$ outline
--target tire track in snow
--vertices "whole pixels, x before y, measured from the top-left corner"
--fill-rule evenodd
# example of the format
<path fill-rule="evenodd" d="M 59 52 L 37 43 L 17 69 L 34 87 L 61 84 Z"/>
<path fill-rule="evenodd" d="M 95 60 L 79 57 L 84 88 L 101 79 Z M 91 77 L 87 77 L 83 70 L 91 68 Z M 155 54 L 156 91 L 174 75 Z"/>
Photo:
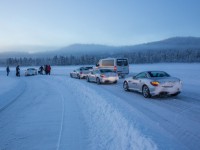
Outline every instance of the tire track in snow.
<path fill-rule="evenodd" d="M 61 98 L 62 106 L 61 118 L 59 131 L 58 135 L 58 139 L 56 145 L 56 150 L 73 149 L 77 149 L 75 150 L 82 149 L 88 149 L 88 144 L 87 140 L 88 130 L 87 126 L 85 125 L 85 121 L 81 111 L 80 110 L 78 105 L 77 104 L 77 100 L 75 99 L 74 98 L 72 94 L 73 92 L 69 86 L 66 86 L 66 76 L 64 78 L 60 76 L 53 76 L 53 79 L 51 79 L 51 83 L 48 82 L 54 89 L 59 94 Z"/>
<path fill-rule="evenodd" d="M 62 136 L 64 121 L 64 117 L 65 107 L 63 94 L 59 91 L 57 90 L 60 94 L 61 97 L 62 109 L 61 121 L 59 135 L 58 139 L 57 146 L 56 150 L 59 150 Z"/>
<path fill-rule="evenodd" d="M 17 86 L 13 89 L 7 92 L 2 95 L 0 95 L 2 97 L 4 97 L 0 99 L 0 101 L 6 101 L 5 103 L 7 104 L 2 103 L 4 104 L 1 104 L 0 108 L 0 112 L 1 112 L 7 108 L 19 99 L 24 93 L 26 89 L 26 84 L 23 80 L 22 84 L 23 86 L 20 85 L 20 88 L 17 88 Z M 18 93 L 15 95 L 14 96 L 15 97 L 11 97 L 9 96 L 13 96 L 13 95 L 9 94 L 14 91 L 15 92 L 16 92 L 15 89 L 17 89 Z"/>
<path fill-rule="evenodd" d="M 55 87 L 55 85 L 50 86 L 53 87 L 55 90 L 56 91 L 58 92 L 61 98 L 61 106 L 62 104 L 61 108 L 62 106 L 61 110 L 62 108 L 61 118 L 60 127 L 58 136 L 58 140 L 56 146 L 56 150 L 59 150 L 60 148 L 61 141 L 62 137 L 63 128 L 64 122 L 65 106 L 64 101 L 65 99 L 63 95 L 58 89 L 58 88 Z M 44 79 L 39 79 L 42 80 L 44 82 L 46 82 L 47 84 L 51 84 Z"/>

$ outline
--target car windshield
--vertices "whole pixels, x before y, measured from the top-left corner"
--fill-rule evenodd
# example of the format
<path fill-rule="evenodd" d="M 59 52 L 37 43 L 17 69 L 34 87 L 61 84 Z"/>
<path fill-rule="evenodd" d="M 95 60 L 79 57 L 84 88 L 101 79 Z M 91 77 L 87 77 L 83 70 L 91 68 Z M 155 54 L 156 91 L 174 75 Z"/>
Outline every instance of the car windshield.
<path fill-rule="evenodd" d="M 114 72 L 114 70 L 108 69 L 101 69 L 100 71 L 101 73 L 105 73 Z"/>
<path fill-rule="evenodd" d="M 170 75 L 165 72 L 161 71 L 151 71 L 147 73 L 151 76 L 149 77 L 170 77 Z"/>

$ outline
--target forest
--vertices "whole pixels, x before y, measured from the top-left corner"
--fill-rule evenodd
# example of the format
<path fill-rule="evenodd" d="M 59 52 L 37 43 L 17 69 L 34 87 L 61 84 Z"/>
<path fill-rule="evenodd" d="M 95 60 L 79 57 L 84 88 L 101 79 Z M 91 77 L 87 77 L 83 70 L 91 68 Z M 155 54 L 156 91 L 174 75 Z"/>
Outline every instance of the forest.
<path fill-rule="evenodd" d="M 104 58 L 110 57 L 119 58 L 128 58 L 130 64 L 153 63 L 165 63 L 165 62 L 169 63 L 173 62 L 178 63 L 191 63 L 200 62 L 200 50 L 198 49 L 187 49 L 183 50 L 151 50 L 128 52 L 119 52 L 112 54 L 92 54 L 72 55 L 56 55 L 52 57 L 36 58 L 31 57 L 27 58 L 28 57 L 12 58 L 7 58 L 5 62 L 1 62 L 1 65 L 5 65 L 14 66 L 18 65 L 23 66 L 38 66 L 47 64 L 55 66 L 74 65 L 95 65 L 98 61 L 99 59 Z"/>

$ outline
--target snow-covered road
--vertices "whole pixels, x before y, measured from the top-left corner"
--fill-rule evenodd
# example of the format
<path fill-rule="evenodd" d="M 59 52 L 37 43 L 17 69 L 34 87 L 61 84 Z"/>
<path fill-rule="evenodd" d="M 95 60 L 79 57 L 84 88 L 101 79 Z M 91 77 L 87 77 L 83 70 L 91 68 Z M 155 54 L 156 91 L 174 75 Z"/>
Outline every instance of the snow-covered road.
<path fill-rule="evenodd" d="M 0 150 L 45 150 L 84 149 L 112 149 L 110 150 L 132 149 L 199 149 L 200 145 L 200 95 L 199 91 L 200 85 L 200 64 L 152 64 L 148 65 L 130 65 L 131 73 L 139 72 L 145 70 L 164 70 L 174 76 L 181 78 L 184 84 L 183 93 L 176 97 L 160 98 L 145 99 L 141 94 L 133 92 L 125 92 L 122 87 L 122 79 L 116 84 L 102 85 L 98 85 L 94 83 L 89 83 L 84 80 L 73 79 L 69 77 L 69 72 L 75 69 L 77 66 L 63 67 L 52 67 L 53 71 L 51 76 L 41 75 L 29 77 L 14 77 L 14 72 L 8 77 L 5 76 L 5 68 L 0 68 L 0 146 Z"/>

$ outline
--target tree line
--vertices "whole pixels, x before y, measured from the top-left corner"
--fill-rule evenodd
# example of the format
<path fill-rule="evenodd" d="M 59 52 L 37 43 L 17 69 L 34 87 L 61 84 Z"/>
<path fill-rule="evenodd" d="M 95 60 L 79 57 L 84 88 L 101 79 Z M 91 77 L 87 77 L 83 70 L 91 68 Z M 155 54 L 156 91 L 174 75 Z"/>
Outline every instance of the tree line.
<path fill-rule="evenodd" d="M 13 66 L 19 65 L 24 66 L 38 66 L 47 64 L 52 65 L 58 66 L 69 65 L 95 65 L 98 61 L 99 59 L 104 58 L 111 57 L 128 58 L 130 64 L 149 63 L 154 63 L 175 62 L 179 62 L 189 63 L 200 62 L 200 49 L 192 50 L 189 49 L 185 50 L 152 50 L 140 51 L 128 52 L 122 53 L 124 52 L 119 52 L 114 54 L 110 54 L 98 55 L 99 54 L 94 55 L 84 54 L 86 55 L 75 56 L 71 55 L 67 56 L 61 56 L 63 55 L 46 58 L 27 58 L 25 57 L 21 58 L 10 58 L 6 59 L 6 65 Z"/>

